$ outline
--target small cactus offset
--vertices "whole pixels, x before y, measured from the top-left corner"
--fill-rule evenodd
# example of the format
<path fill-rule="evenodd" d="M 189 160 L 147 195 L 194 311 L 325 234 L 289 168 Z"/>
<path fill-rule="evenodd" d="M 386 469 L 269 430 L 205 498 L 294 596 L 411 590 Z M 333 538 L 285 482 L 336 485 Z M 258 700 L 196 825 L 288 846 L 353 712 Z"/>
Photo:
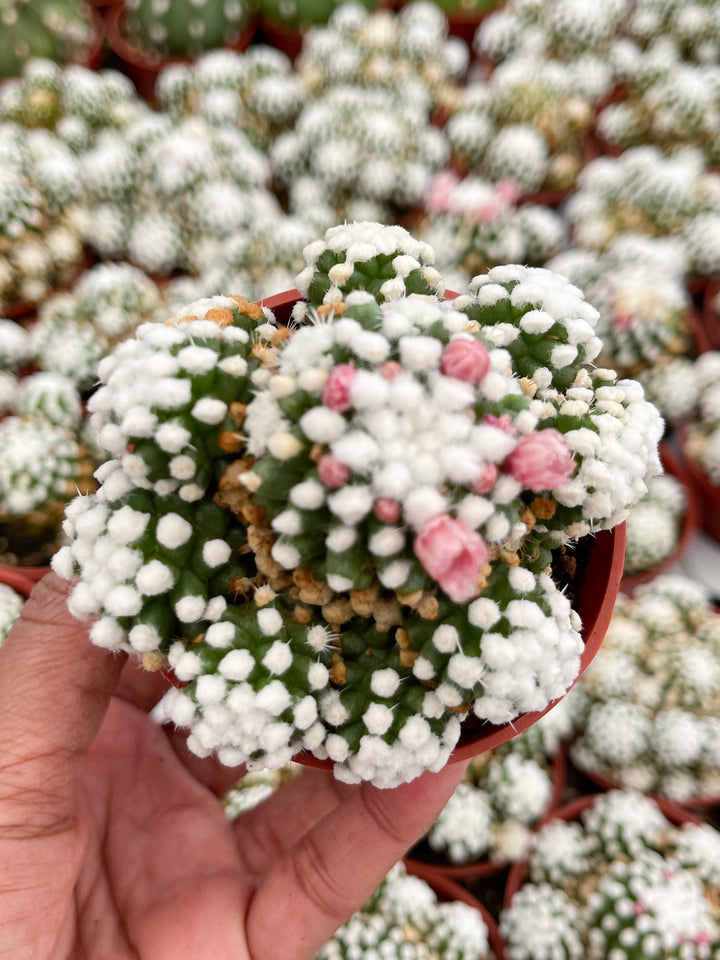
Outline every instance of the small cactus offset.
<path fill-rule="evenodd" d="M 627 520 L 627 536 L 624 575 L 631 576 L 650 571 L 673 553 L 678 546 L 684 517 L 687 507 L 687 497 L 683 483 L 671 474 L 651 478 L 648 482 L 648 494 L 633 507 Z"/>
<path fill-rule="evenodd" d="M 314 960 L 349 960 L 361 956 L 377 956 L 393 960 L 423 960 L 430 957 L 442 957 L 446 960 L 490 960 L 493 956 L 489 946 L 487 927 L 479 911 L 461 901 L 440 902 L 431 888 L 424 880 L 407 874 L 402 864 L 396 864 L 365 906 L 340 928 L 315 956 Z"/>
<path fill-rule="evenodd" d="M 134 650 L 150 668 L 170 667 L 183 688 L 171 690 L 156 708 L 156 717 L 190 727 L 189 747 L 202 756 L 217 751 L 222 762 L 280 769 L 299 748 L 331 761 L 339 779 L 391 787 L 446 763 L 467 714 L 503 724 L 560 698 L 577 676 L 582 648 L 579 619 L 550 571 L 552 550 L 589 531 L 619 523 L 656 469 L 661 421 L 636 384 L 603 370 L 590 374 L 595 312 L 563 278 L 517 265 L 475 280 L 470 294 L 445 303 L 432 249 L 398 227 L 356 222 L 332 229 L 306 248 L 307 263 L 296 282 L 309 301 L 299 304 L 290 327 L 278 327 L 270 313 L 237 297 L 195 302 L 166 324 L 145 324 L 99 365 L 100 389 L 89 399 L 93 423 L 110 458 L 98 471 L 99 492 L 70 504 L 67 525 L 72 544 L 53 561 L 61 576 L 80 575 L 69 608 L 82 619 L 96 618 L 90 637 L 102 646 Z M 538 331 L 550 332 L 555 347 L 537 350 Z"/>
<path fill-rule="evenodd" d="M 580 821 L 550 820 L 536 835 L 530 858 L 530 881 L 521 886 L 500 916 L 500 927 L 509 960 L 536 960 L 553 957 L 599 960 L 645 960 L 651 956 L 667 960 L 715 960 L 720 954 L 720 926 L 713 886 L 707 882 L 719 865 L 720 836 L 711 826 L 685 823 L 680 827 L 673 826 L 651 799 L 631 791 L 614 791 L 597 797 L 580 815 Z"/>
<path fill-rule="evenodd" d="M 576 735 L 571 750 L 574 762 L 583 770 L 609 779 L 620 785 L 660 794 L 679 801 L 720 791 L 720 769 L 718 709 L 720 705 L 720 618 L 710 605 L 702 586 L 681 576 L 663 576 L 638 589 L 633 599 L 620 596 L 602 650 L 570 696 L 580 701 Z"/>
<path fill-rule="evenodd" d="M 124 0 L 123 30 L 128 42 L 153 59 L 171 56 L 185 56 L 195 54 L 236 41 L 248 22 L 250 14 L 250 7 L 246 0 L 168 0 L 160 3 L 156 0 Z"/>
<path fill-rule="evenodd" d="M 86 6 L 78 0 L 5 0 L 0 11 L 0 77 L 11 77 L 19 75 L 27 61 L 35 57 L 48 58 L 62 63 L 81 59 L 87 52 L 93 38 L 93 29 Z"/>

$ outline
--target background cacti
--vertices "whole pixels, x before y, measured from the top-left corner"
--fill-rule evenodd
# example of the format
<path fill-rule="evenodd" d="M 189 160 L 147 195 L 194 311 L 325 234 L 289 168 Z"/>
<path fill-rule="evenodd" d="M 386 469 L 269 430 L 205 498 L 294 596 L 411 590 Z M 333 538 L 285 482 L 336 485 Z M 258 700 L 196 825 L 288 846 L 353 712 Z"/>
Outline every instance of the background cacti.
<path fill-rule="evenodd" d="M 624 575 L 630 576 L 649 571 L 671 555 L 678 545 L 682 523 L 687 507 L 687 495 L 683 483 L 671 474 L 665 474 L 651 479 L 648 483 L 648 494 L 632 508 L 626 523 L 627 536 Z"/>
<path fill-rule="evenodd" d="M 249 19 L 251 10 L 246 0 L 202 0 L 198 3 L 191 0 L 174 0 L 161 4 L 147 0 L 126 0 L 124 7 L 123 30 L 128 42 L 154 58 L 194 54 L 230 43 L 238 38 Z"/>
<path fill-rule="evenodd" d="M 0 13 L 0 77 L 19 75 L 27 61 L 35 56 L 64 62 L 80 59 L 87 51 L 93 38 L 93 29 L 87 7 L 78 0 L 5 0 Z"/>

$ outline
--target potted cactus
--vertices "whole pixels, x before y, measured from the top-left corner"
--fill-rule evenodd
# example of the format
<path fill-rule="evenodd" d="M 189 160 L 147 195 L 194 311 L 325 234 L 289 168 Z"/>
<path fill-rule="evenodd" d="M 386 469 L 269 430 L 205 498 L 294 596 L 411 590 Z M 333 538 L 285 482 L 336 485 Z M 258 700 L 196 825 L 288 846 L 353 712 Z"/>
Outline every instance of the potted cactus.
<path fill-rule="evenodd" d="M 107 40 L 113 52 L 121 61 L 143 97 L 152 100 L 158 71 L 170 61 L 182 63 L 205 51 L 222 46 L 244 49 L 250 41 L 254 28 L 252 9 L 247 0 L 203 0 L 199 3 L 188 0 L 171 0 L 167 3 L 160 4 L 147 0 L 124 0 L 109 7 L 105 17 Z"/>
<path fill-rule="evenodd" d="M 393 786 L 446 763 L 465 725 L 471 753 L 499 744 L 537 719 L 576 680 L 584 655 L 579 618 L 562 589 L 573 567 L 604 580 L 598 601 L 613 595 L 620 577 L 616 559 L 591 571 L 592 555 L 573 556 L 574 540 L 619 525 L 656 470 L 661 421 L 637 384 L 590 365 L 600 349 L 593 328 L 597 313 L 565 279 L 546 271 L 518 266 L 499 267 L 473 280 L 467 294 L 446 302 L 431 248 L 400 228 L 364 222 L 337 226 L 306 247 L 291 326 L 279 326 L 269 309 L 231 296 L 200 301 L 163 324 L 144 325 L 99 365 L 100 387 L 88 403 L 107 459 L 96 474 L 100 489 L 70 504 L 66 528 L 72 541 L 52 561 L 61 577 L 81 576 L 69 602 L 75 616 L 94 620 L 90 638 L 104 647 L 136 651 L 147 667 L 169 670 L 177 682 L 156 708 L 156 718 L 190 728 L 189 749 L 231 765 L 280 767 L 303 749 L 345 781 Z M 595 606 L 593 636 L 600 641 L 605 614 Z"/>
<path fill-rule="evenodd" d="M 421 864 L 427 873 L 460 880 L 489 876 L 526 855 L 533 826 L 558 804 L 565 784 L 565 758 L 560 746 L 572 732 L 572 721 L 562 700 L 535 724 L 506 744 L 472 759 L 466 774 L 423 841 L 412 850 L 408 862 Z"/>
<path fill-rule="evenodd" d="M 717 451 L 720 434 L 720 423 L 718 419 L 718 376 L 720 372 L 720 351 L 708 351 L 697 358 L 692 368 L 696 402 L 680 429 L 680 439 L 683 461 L 700 503 L 702 528 L 714 539 L 720 539 L 720 458 Z"/>
<path fill-rule="evenodd" d="M 487 911 L 462 888 L 447 881 L 437 886 L 437 893 L 424 877 L 408 872 L 402 863 L 398 863 L 390 871 L 368 902 L 340 928 L 315 956 L 314 960 L 338 960 L 373 953 L 379 956 L 402 956 L 408 960 L 428 956 L 441 956 L 450 960 L 493 960 L 500 955 L 494 951 L 498 945 L 496 924 Z"/>
<path fill-rule="evenodd" d="M 632 598 L 620 594 L 603 648 L 570 695 L 576 723 L 570 754 L 574 764 L 593 779 L 663 796 L 686 805 L 696 805 L 720 794 L 720 764 L 718 756 L 720 725 L 717 714 L 720 701 L 720 616 L 711 605 L 705 588 L 695 581 L 678 575 L 665 575 L 637 588 Z"/>
<path fill-rule="evenodd" d="M 716 956 L 719 944 L 718 909 L 714 894 L 720 875 L 720 836 L 716 830 L 668 801 L 654 800 L 634 791 L 613 791 L 606 794 L 581 797 L 562 808 L 537 833 L 527 862 L 512 866 L 499 925 L 506 960 L 539 960 L 553 955 L 572 959 L 619 960 L 650 957 L 707 960 Z"/>
<path fill-rule="evenodd" d="M 636 586 L 653 579 L 682 560 L 698 528 L 699 512 L 696 495 L 686 471 L 664 442 L 660 447 L 660 454 L 665 473 L 648 481 L 648 493 L 632 509 L 626 523 L 627 542 L 622 587 L 623 591 L 632 593 Z"/>

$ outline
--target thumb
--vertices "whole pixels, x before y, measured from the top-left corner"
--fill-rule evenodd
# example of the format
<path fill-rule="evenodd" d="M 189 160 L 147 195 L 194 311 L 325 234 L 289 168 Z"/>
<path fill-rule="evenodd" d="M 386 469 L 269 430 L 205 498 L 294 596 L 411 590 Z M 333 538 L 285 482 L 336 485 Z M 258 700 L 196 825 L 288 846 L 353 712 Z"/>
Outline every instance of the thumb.
<path fill-rule="evenodd" d="M 75 784 L 84 755 L 99 729 L 126 659 L 96 647 L 88 640 L 88 625 L 78 621 L 67 611 L 67 598 L 72 586 L 50 572 L 35 588 L 0 652 L 0 829 L 21 825 L 27 836 L 54 829 L 74 815 Z"/>

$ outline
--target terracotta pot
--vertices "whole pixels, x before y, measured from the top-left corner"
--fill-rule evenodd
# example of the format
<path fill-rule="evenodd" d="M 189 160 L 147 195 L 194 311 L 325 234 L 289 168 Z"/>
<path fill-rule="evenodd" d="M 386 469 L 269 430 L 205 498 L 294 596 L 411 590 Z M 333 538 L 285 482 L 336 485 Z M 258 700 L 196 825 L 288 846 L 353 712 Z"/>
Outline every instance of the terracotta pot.
<path fill-rule="evenodd" d="M 124 6 L 122 2 L 114 2 L 105 10 L 105 26 L 107 42 L 113 52 L 123 64 L 124 71 L 134 82 L 139 94 L 148 101 L 153 101 L 155 97 L 155 85 L 157 77 L 161 70 L 170 65 L 191 63 L 196 59 L 192 56 L 153 56 L 142 52 L 127 42 L 122 33 Z M 255 20 L 250 18 L 236 40 L 226 45 L 230 49 L 241 51 L 248 46 L 255 30 Z"/>
<path fill-rule="evenodd" d="M 667 804 L 670 809 L 677 807 L 686 811 L 699 810 L 720 806 L 720 794 L 708 794 L 688 798 L 678 802 L 671 801 L 657 795 L 651 795 L 660 804 Z M 622 785 L 609 778 L 582 768 L 580 771 L 585 778 L 605 791 L 623 789 Z M 698 817 L 692 816 L 693 821 L 701 822 Z"/>
<path fill-rule="evenodd" d="M 675 825 L 686 823 L 701 825 L 704 821 L 683 807 L 662 798 L 652 796 L 651 798 L 668 820 Z M 556 811 L 545 823 L 554 820 L 574 821 L 579 819 L 581 813 L 593 805 L 600 794 L 591 794 L 577 797 Z M 512 865 L 509 872 L 506 885 L 504 899 L 504 908 L 507 908 L 527 877 L 528 865 L 525 859 Z"/>
<path fill-rule="evenodd" d="M 647 571 L 622 577 L 621 588 L 623 592 L 632 594 L 636 587 L 654 579 L 678 562 L 686 552 L 699 524 L 699 506 L 695 488 L 688 475 L 687 471 L 673 454 L 666 443 L 660 443 L 660 457 L 666 473 L 673 476 L 683 484 L 686 500 L 686 506 L 681 525 L 679 537 L 675 549 L 663 560 Z"/>
<path fill-rule="evenodd" d="M 699 508 L 699 521 L 702 528 L 708 535 L 716 541 L 720 542 L 720 487 L 715 486 L 697 463 L 692 459 L 687 450 L 687 424 L 682 424 L 679 430 L 679 437 L 682 456 L 682 463 L 695 494 Z"/>
<path fill-rule="evenodd" d="M 408 869 L 416 867 L 427 875 L 457 881 L 485 878 L 500 873 L 510 865 L 510 861 L 484 859 L 464 864 L 457 864 L 423 859 L 420 851 L 413 856 L 406 857 L 405 862 Z M 558 808 L 566 784 L 567 766 L 565 756 L 562 750 L 558 750 L 552 762 L 553 787 L 546 811 L 538 822 L 543 823 L 553 815 L 553 811 Z"/>
<path fill-rule="evenodd" d="M 592 538 L 592 545 L 585 574 L 577 585 L 577 599 L 575 608 L 582 621 L 582 636 L 585 644 L 578 678 L 592 661 L 600 647 L 610 621 L 621 581 L 626 539 L 625 525 L 621 524 L 612 530 L 600 532 Z M 499 725 L 481 723 L 474 730 L 468 722 L 449 761 L 454 762 L 463 761 L 500 745 L 531 726 L 551 709 L 561 698 L 550 703 L 544 710 L 522 714 L 512 722 Z M 299 292 L 294 289 L 257 301 L 260 305 L 273 309 L 278 322 L 288 322 L 294 304 L 300 297 Z M 299 762 L 314 768 L 332 769 L 333 763 L 302 752 L 294 758 Z M 445 298 L 450 300 L 459 295 L 453 291 L 446 291 Z"/>
<path fill-rule="evenodd" d="M 35 585 L 36 580 L 26 576 L 24 571 L 20 568 L 4 564 L 0 564 L 0 583 L 7 585 L 27 599 Z"/>
<path fill-rule="evenodd" d="M 405 866 L 408 874 L 418 877 L 426 882 L 435 892 L 441 901 L 459 901 L 467 904 L 479 911 L 488 929 L 488 937 L 489 945 L 497 960 L 503 960 L 504 955 L 502 942 L 500 938 L 497 923 L 492 915 L 482 903 L 478 900 L 465 888 L 448 877 L 441 877 L 425 869 L 424 865 L 408 860 L 404 860 Z"/>

